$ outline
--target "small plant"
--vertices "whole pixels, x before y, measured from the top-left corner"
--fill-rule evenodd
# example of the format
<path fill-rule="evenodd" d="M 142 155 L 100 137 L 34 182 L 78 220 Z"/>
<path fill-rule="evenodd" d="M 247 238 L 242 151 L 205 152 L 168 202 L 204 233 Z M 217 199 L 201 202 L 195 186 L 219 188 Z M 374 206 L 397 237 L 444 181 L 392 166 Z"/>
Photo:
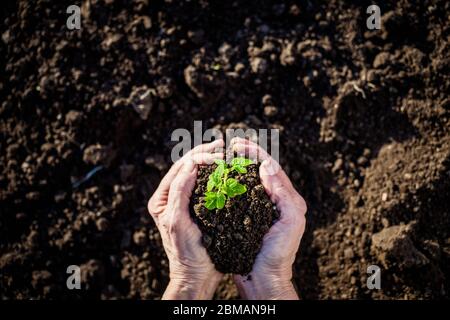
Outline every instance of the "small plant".
<path fill-rule="evenodd" d="M 228 164 L 223 160 L 216 160 L 217 168 L 210 174 L 207 186 L 207 191 L 205 194 L 205 207 L 210 210 L 217 209 L 222 209 L 225 205 L 227 198 L 232 198 L 239 195 L 244 194 L 247 190 L 246 186 L 240 183 L 235 178 L 229 178 L 228 176 L 233 170 L 241 174 L 247 173 L 247 166 L 253 163 L 252 160 L 241 157 L 233 158 L 230 164 Z"/>

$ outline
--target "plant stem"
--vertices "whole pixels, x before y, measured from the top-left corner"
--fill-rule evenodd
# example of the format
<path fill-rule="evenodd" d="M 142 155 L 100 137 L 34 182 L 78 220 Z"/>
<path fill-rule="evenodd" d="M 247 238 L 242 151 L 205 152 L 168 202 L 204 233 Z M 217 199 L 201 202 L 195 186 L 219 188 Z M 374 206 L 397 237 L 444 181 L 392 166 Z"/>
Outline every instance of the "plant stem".
<path fill-rule="evenodd" d="M 222 179 L 222 183 L 219 190 L 221 193 L 225 193 L 223 191 L 223 187 L 224 187 L 228 177 L 229 170 L 226 167 L 224 170 L 224 174 Z"/>

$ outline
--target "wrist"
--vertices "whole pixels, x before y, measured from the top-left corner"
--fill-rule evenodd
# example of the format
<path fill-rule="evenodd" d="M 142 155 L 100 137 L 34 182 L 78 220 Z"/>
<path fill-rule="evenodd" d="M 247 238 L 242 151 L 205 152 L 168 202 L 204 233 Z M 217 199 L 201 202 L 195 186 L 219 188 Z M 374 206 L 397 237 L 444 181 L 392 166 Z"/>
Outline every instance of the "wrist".
<path fill-rule="evenodd" d="M 162 298 L 164 300 L 203 300 L 212 299 L 215 291 L 221 279 L 221 274 L 217 273 L 210 275 L 201 277 L 183 276 L 172 276 Z"/>
<path fill-rule="evenodd" d="M 293 285 L 290 277 L 286 277 L 270 275 L 266 275 L 252 274 L 251 279 L 247 280 L 247 277 L 243 277 L 241 281 L 236 282 L 240 293 L 243 298 L 250 300 L 298 300 L 298 295 Z"/>

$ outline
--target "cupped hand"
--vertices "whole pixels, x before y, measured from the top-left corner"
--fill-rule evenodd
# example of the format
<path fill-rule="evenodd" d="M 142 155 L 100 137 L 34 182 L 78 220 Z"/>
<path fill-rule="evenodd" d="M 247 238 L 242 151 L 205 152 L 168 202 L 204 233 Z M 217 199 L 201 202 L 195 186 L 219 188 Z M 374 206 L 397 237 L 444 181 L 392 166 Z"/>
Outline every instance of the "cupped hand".
<path fill-rule="evenodd" d="M 306 221 L 305 216 L 307 209 L 306 203 L 293 186 L 290 180 L 279 164 L 258 145 L 246 139 L 234 138 L 231 142 L 232 150 L 241 155 L 261 161 L 260 170 L 261 183 L 280 213 L 280 217 L 264 237 L 261 250 L 257 256 L 251 272 L 251 280 L 245 276 L 235 275 L 234 279 L 241 295 L 245 298 L 252 299 L 299 299 L 292 284 L 292 268 L 305 228 Z"/>
<path fill-rule="evenodd" d="M 198 146 L 190 151 L 172 166 L 148 202 L 148 209 L 161 235 L 163 245 L 169 261 L 170 281 L 162 299 L 207 299 L 211 298 L 222 276 L 215 268 L 201 242 L 201 232 L 189 215 L 189 202 L 197 177 L 197 164 L 211 164 L 216 159 L 223 158 L 223 153 L 214 153 L 215 149 L 223 147 L 223 140 L 217 140 L 211 143 Z"/>

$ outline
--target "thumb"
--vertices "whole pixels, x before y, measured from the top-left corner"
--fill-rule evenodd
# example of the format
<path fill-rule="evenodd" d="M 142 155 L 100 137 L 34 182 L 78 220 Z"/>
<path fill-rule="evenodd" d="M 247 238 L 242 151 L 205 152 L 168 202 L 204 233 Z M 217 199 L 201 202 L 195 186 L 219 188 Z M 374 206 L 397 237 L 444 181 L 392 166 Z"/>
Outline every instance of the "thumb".
<path fill-rule="evenodd" d="M 302 197 L 296 191 L 287 175 L 276 161 L 269 157 L 268 159 L 264 160 L 260 166 L 260 172 L 261 182 L 272 201 L 277 207 L 281 215 L 281 220 L 290 220 L 288 216 L 292 214 L 296 211 L 302 211 L 297 213 L 306 214 L 306 204 Z M 295 208 L 296 210 L 291 210 Z"/>
<path fill-rule="evenodd" d="M 286 206 L 290 200 L 291 200 L 289 196 L 293 188 L 291 183 L 289 179 L 279 165 L 275 160 L 268 158 L 261 163 L 260 168 L 260 172 L 261 182 L 273 202 L 280 208 Z"/>

